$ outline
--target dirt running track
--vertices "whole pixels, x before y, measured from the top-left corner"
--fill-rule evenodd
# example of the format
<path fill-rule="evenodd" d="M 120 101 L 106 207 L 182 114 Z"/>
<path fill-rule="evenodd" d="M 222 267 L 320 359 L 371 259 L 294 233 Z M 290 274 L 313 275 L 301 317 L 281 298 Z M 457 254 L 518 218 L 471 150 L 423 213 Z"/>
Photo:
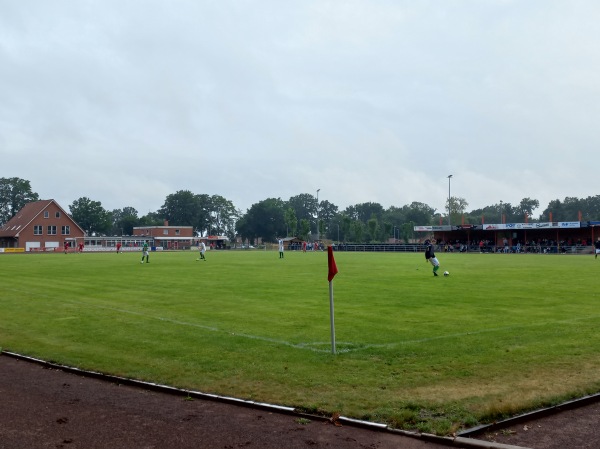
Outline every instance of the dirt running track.
<path fill-rule="evenodd" d="M 481 435 L 470 444 L 442 443 L 349 425 L 335 426 L 327 421 L 315 420 L 305 423 L 296 416 L 208 400 L 190 400 L 182 396 L 118 384 L 46 367 L 0 354 L 0 449 L 105 449 L 126 448 L 130 449 L 199 448 L 232 449 L 236 448 L 285 449 L 305 448 L 358 449 L 439 449 L 451 447 L 477 448 L 526 447 L 537 449 L 583 449 L 600 448 L 600 406 L 596 405 L 575 418 L 565 416 L 553 422 L 522 424 L 509 431 Z M 522 430 L 525 425 L 531 426 L 526 432 Z M 572 434 L 582 437 L 578 441 Z"/>
<path fill-rule="evenodd" d="M 299 417 L 209 400 L 188 400 L 184 397 L 104 381 L 58 370 L 45 368 L 38 364 L 0 355 L 0 449 L 108 449 L 125 448 L 129 449 L 206 448 L 232 449 L 237 448 L 281 449 L 286 448 L 321 448 L 350 449 L 361 448 L 384 449 L 421 449 L 448 448 L 444 445 L 431 443 L 408 437 L 346 425 L 339 427 L 324 421 L 312 420 L 306 424 L 299 423 Z"/>

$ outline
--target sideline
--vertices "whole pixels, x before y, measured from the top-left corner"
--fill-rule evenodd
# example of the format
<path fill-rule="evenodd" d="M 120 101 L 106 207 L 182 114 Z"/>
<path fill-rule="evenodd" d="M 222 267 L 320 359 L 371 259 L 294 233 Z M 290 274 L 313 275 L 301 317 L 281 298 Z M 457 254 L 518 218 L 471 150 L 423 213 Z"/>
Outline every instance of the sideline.
<path fill-rule="evenodd" d="M 7 356 L 20 360 L 38 364 L 45 367 L 64 371 L 83 376 L 159 392 L 201 399 L 218 401 L 234 405 L 250 407 L 301 417 L 324 421 L 333 421 L 330 417 L 309 414 L 299 411 L 292 407 L 283 406 L 200 392 L 198 391 L 181 389 L 165 385 L 105 374 L 99 372 L 83 370 L 75 367 L 66 366 L 3 350 L 0 347 L 0 356 Z M 351 426 L 361 427 L 376 431 L 381 431 L 449 446 L 467 449 L 531 449 L 524 447 L 484 441 L 461 436 L 451 437 L 443 437 L 431 434 L 394 429 L 382 423 L 376 423 L 340 416 L 335 422 Z"/>

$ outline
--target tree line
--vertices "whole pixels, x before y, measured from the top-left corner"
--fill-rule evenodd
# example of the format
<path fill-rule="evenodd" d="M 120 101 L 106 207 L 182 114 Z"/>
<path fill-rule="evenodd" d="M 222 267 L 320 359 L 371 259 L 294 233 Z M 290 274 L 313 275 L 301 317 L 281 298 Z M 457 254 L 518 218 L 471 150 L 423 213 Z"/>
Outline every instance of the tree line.
<path fill-rule="evenodd" d="M 518 205 L 501 202 L 467 212 L 468 202 L 462 197 L 451 197 L 446 200 L 445 211 L 439 212 L 425 203 L 415 202 L 400 207 L 392 206 L 386 209 L 380 203 L 368 202 L 349 206 L 341 211 L 335 204 L 306 193 L 290 197 L 287 201 L 280 198 L 268 198 L 255 203 L 243 214 L 231 201 L 219 195 L 197 194 L 187 190 L 181 190 L 167 196 L 160 210 L 140 216 L 137 210 L 130 206 L 110 211 L 103 208 L 101 202 L 84 197 L 75 200 L 69 207 L 70 216 L 90 235 L 132 235 L 134 226 L 162 226 L 165 220 L 176 226 L 192 226 L 198 236 L 215 235 L 226 235 L 231 241 L 237 236 L 252 243 L 259 239 L 272 242 L 279 237 L 296 236 L 304 240 L 321 238 L 335 241 L 362 243 L 387 241 L 391 238 L 407 242 L 413 238 L 414 225 L 505 223 L 548 221 L 600 221 L 600 195 L 583 198 L 567 197 L 563 200 L 552 200 L 544 210 L 534 219 L 534 211 L 539 208 L 539 200 L 524 197 Z M 0 178 L 0 225 L 7 223 L 26 203 L 39 200 L 39 195 L 32 191 L 29 180 L 15 178 Z"/>

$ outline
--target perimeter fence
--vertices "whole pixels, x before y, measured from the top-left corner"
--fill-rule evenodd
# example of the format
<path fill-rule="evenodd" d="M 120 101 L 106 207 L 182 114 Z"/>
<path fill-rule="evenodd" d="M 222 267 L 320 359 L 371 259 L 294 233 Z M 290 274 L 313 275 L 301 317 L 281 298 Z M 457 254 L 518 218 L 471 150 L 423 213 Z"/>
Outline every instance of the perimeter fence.
<path fill-rule="evenodd" d="M 591 246 L 575 245 L 544 245 L 512 246 L 488 245 L 481 247 L 477 244 L 468 245 L 463 244 L 459 245 L 435 245 L 435 251 L 439 253 L 445 252 L 468 253 L 491 253 L 504 254 L 509 253 L 528 254 L 593 254 L 595 249 Z M 334 251 L 361 252 L 410 252 L 415 253 L 424 251 L 426 247 L 422 244 L 333 244 Z"/>

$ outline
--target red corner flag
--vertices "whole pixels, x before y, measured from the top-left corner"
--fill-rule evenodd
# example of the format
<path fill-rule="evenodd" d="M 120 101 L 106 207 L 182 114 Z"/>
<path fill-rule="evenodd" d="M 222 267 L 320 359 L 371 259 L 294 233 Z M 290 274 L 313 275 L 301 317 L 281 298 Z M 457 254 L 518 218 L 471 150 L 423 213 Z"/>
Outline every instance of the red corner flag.
<path fill-rule="evenodd" d="M 333 253 L 333 249 L 332 246 L 328 246 L 328 281 L 331 282 L 336 274 L 338 273 L 338 270 L 335 261 Z"/>

